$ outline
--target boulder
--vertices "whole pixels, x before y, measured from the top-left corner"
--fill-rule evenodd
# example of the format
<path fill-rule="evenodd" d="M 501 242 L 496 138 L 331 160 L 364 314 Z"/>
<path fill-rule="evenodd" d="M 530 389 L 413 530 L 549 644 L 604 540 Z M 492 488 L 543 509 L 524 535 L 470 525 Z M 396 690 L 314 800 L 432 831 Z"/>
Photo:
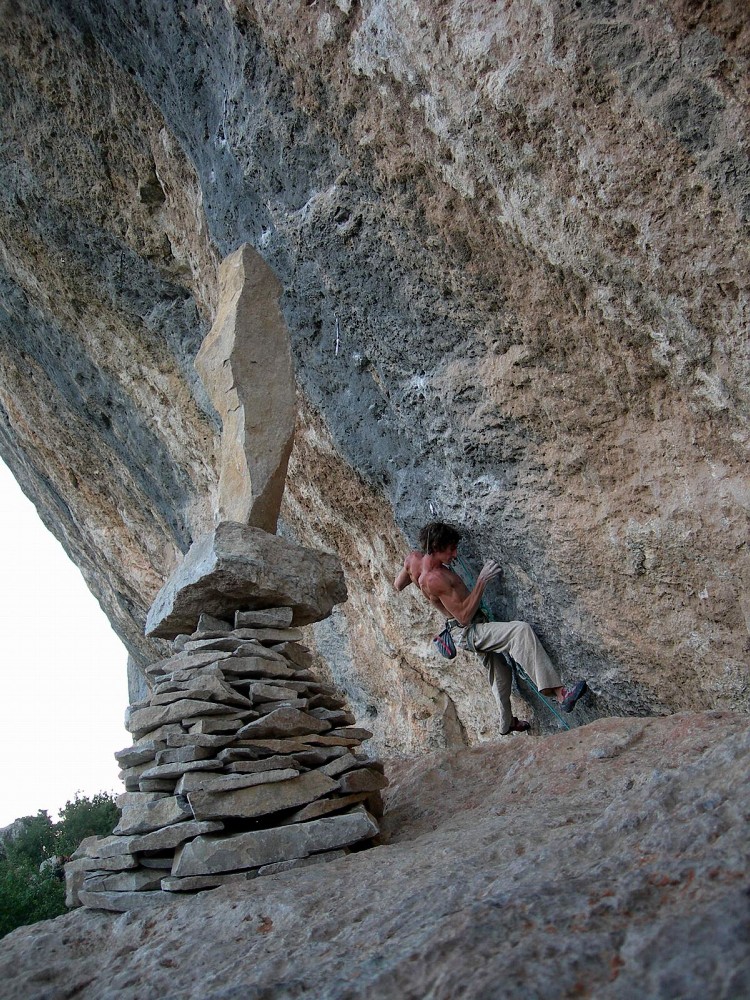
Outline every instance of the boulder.
<path fill-rule="evenodd" d="M 300 546 L 257 528 L 235 522 L 224 522 L 193 544 L 180 565 L 159 592 L 148 613 L 146 631 L 148 636 L 172 639 L 181 633 L 194 631 L 201 614 L 205 612 L 219 616 L 233 613 L 237 607 L 260 608 L 283 606 L 292 608 L 294 626 L 303 625 L 326 618 L 334 606 L 346 600 L 347 594 L 342 570 L 337 556 Z"/>

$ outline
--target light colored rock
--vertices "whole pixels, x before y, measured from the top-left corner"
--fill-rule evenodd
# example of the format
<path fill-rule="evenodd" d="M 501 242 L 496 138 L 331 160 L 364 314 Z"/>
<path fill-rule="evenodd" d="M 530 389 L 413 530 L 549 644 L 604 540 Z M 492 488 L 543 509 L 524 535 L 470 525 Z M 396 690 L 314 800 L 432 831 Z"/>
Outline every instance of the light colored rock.
<path fill-rule="evenodd" d="M 353 740 L 363 742 L 368 740 L 374 735 L 371 731 L 366 729 L 350 726 L 352 727 L 338 728 L 331 729 L 327 735 L 337 737 L 342 737 L 349 740 Z"/>
<path fill-rule="evenodd" d="M 272 271 L 251 247 L 241 247 L 223 261 L 219 270 L 219 307 L 212 326 L 197 355 L 194 364 L 222 421 L 217 520 L 245 522 L 275 533 L 294 433 L 296 413 L 295 385 L 288 332 L 279 307 L 280 283 Z"/>
<path fill-rule="evenodd" d="M 88 874 L 95 871 L 110 871 L 117 872 L 138 868 L 139 862 L 131 855 L 122 853 L 103 858 L 81 857 L 71 860 L 64 865 L 64 875 L 66 891 L 65 902 L 66 906 L 72 908 L 80 905 L 79 894 L 84 887 L 84 882 Z"/>
<path fill-rule="evenodd" d="M 210 664 L 219 662 L 231 655 L 231 651 L 224 651 L 211 649 L 205 650 L 199 650 L 192 652 L 183 652 L 155 662 L 145 668 L 145 674 L 150 677 L 155 677 L 172 674 L 178 671 L 187 670 L 193 670 Z"/>
<path fill-rule="evenodd" d="M 278 607 L 236 612 L 234 622 L 235 629 L 256 628 L 286 628 L 291 625 L 293 617 L 293 609 L 288 607 Z"/>
<path fill-rule="evenodd" d="M 117 761 L 123 769 L 147 763 L 154 760 L 158 751 L 164 749 L 166 744 L 162 741 L 149 740 L 149 741 L 118 751 L 114 755 Z"/>
<path fill-rule="evenodd" d="M 254 705 L 254 709 L 260 717 L 266 716 L 276 711 L 281 708 L 292 709 L 303 711 L 309 706 L 309 700 L 304 698 L 288 698 L 280 701 L 262 702 Z"/>
<path fill-rule="evenodd" d="M 312 853 L 344 847 L 376 835 L 378 826 L 364 810 L 360 811 L 292 826 L 242 833 L 230 837 L 198 838 L 181 848 L 175 858 L 173 874 L 178 876 L 245 869 L 306 856 Z"/>
<path fill-rule="evenodd" d="M 262 644 L 273 646 L 289 642 L 298 642 L 303 638 L 303 634 L 301 630 L 297 628 L 243 628 L 235 630 L 234 634 L 238 639 L 247 640 L 254 640 Z"/>
<path fill-rule="evenodd" d="M 237 732 L 246 722 L 248 718 L 253 718 L 255 712 L 238 712 L 230 714 L 210 717 L 196 720 L 186 720 L 186 727 L 191 735 L 211 735 Z"/>
<path fill-rule="evenodd" d="M 283 825 L 291 823 L 307 822 L 335 812 L 342 811 L 360 803 L 366 803 L 368 793 L 356 793 L 358 794 L 345 795 L 324 799 L 311 803 L 283 819 Z"/>
<path fill-rule="evenodd" d="M 141 775 L 142 780 L 147 779 L 164 780 L 171 779 L 176 780 L 181 778 L 184 774 L 195 772 L 217 771 L 221 770 L 221 763 L 216 759 L 209 760 L 191 760 L 193 761 L 167 763 L 151 767 Z"/>
<path fill-rule="evenodd" d="M 132 712 L 127 722 L 127 727 L 133 734 L 144 734 L 152 731 L 163 725 L 198 716 L 204 716 L 225 714 L 232 711 L 232 706 L 196 699 L 184 698 L 168 705 L 138 709 Z"/>
<path fill-rule="evenodd" d="M 333 777 L 337 776 L 355 767 L 360 766 L 355 756 L 346 749 L 344 753 L 325 764 L 320 768 L 321 772 Z"/>
<path fill-rule="evenodd" d="M 300 770 L 288 767 L 284 768 L 275 768 L 238 773 L 218 774 L 200 774 L 193 772 L 182 777 L 175 790 L 177 794 L 183 795 L 200 791 L 213 792 L 226 792 L 278 781 L 283 781 L 295 778 L 300 774 Z"/>
<path fill-rule="evenodd" d="M 185 802 L 171 795 L 161 796 L 156 793 L 126 793 L 117 799 L 122 811 L 122 816 L 113 833 L 124 836 L 146 833 L 168 826 L 180 821 L 192 819 L 193 814 Z"/>
<path fill-rule="evenodd" d="M 259 529 L 233 522 L 225 522 L 193 544 L 180 565 L 158 594 L 148 614 L 146 629 L 147 635 L 168 638 L 193 627 L 202 611 L 219 614 L 226 609 L 255 605 L 261 607 L 282 605 L 294 608 L 294 624 L 302 625 L 325 618 L 335 605 L 347 599 L 341 564 L 335 556 L 299 546 Z"/>
<path fill-rule="evenodd" d="M 290 692 L 288 688 L 281 685 L 275 685 L 260 683 L 251 683 L 248 688 L 248 694 L 253 702 L 282 701 L 296 696 L 296 692 Z"/>
<path fill-rule="evenodd" d="M 351 770 L 341 776 L 339 780 L 339 788 L 342 794 L 378 791 L 388 786 L 388 779 L 379 771 L 367 768 L 361 768 L 356 770 Z"/>
<path fill-rule="evenodd" d="M 330 729 L 330 724 L 293 708 L 279 708 L 262 718 L 249 723 L 238 731 L 238 737 L 242 739 L 285 738 L 289 737 L 302 736 L 312 733 L 323 733 Z"/>
<path fill-rule="evenodd" d="M 156 755 L 154 763 L 158 766 L 171 763 L 183 763 L 202 760 L 208 760 L 217 755 L 215 749 L 209 746 L 187 743 L 183 746 L 160 750 Z"/>
<path fill-rule="evenodd" d="M 149 851 L 165 851 L 170 850 L 187 840 L 196 836 L 219 832 L 223 829 L 223 823 L 216 821 L 200 822 L 191 820 L 164 827 L 146 834 L 129 838 L 128 851 L 134 854 Z"/>
<path fill-rule="evenodd" d="M 106 837 L 92 837 L 86 838 L 71 856 L 72 860 L 78 860 L 83 858 L 96 859 L 106 859 L 123 856 L 129 854 L 130 837 L 110 835 Z"/>
<path fill-rule="evenodd" d="M 81 893 L 110 892 L 143 892 L 160 888 L 161 874 L 157 871 L 139 868 L 132 871 L 123 871 L 108 873 L 89 873 L 85 876 L 82 888 L 79 892 L 79 899 Z"/>
<path fill-rule="evenodd" d="M 283 767 L 290 767 L 289 756 L 278 755 L 257 759 L 257 751 L 251 748 L 235 747 L 220 752 L 219 758 L 224 765 L 238 762 L 243 764 L 242 773 L 251 773 Z"/>
<path fill-rule="evenodd" d="M 227 634 L 232 631 L 232 625 L 229 621 L 206 614 L 200 614 L 196 628 L 196 633 L 201 634 L 222 635 Z"/>
<path fill-rule="evenodd" d="M 313 661 L 311 653 L 308 647 L 298 642 L 287 642 L 275 647 L 275 652 L 281 655 L 291 663 L 295 664 L 302 669 L 306 669 L 310 667 Z"/>
<path fill-rule="evenodd" d="M 167 779 L 141 778 L 138 783 L 137 791 L 146 792 L 161 792 L 170 793 L 174 791 L 175 779 Z M 129 787 L 128 790 L 134 790 Z"/>
<path fill-rule="evenodd" d="M 230 791 L 201 790 L 188 792 L 188 801 L 196 819 L 233 818 L 249 819 L 272 814 L 290 808 L 302 805 L 338 789 L 338 783 L 324 775 L 314 771 L 284 780 L 278 780 L 277 776 L 288 772 L 265 772 L 247 777 L 259 781 L 257 785 Z"/>
<path fill-rule="evenodd" d="M 218 751 L 230 745 L 233 741 L 235 737 L 232 735 L 227 736 L 203 734 L 189 734 L 185 732 L 168 737 L 167 746 L 176 748 L 191 747 L 199 747 L 209 749 L 214 751 Z"/>
<path fill-rule="evenodd" d="M 274 678 L 292 678 L 297 676 L 297 671 L 286 665 L 284 660 L 280 657 L 276 660 L 271 660 L 258 656 L 249 657 L 245 656 L 230 659 L 222 671 L 228 679 L 247 677 Z"/>

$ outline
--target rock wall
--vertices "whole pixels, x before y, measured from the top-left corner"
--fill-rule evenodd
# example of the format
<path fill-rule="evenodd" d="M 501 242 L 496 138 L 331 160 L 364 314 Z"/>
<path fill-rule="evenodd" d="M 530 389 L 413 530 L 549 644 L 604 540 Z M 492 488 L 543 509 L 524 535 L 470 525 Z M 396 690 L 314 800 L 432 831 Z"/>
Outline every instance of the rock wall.
<path fill-rule="evenodd" d="M 351 602 L 315 635 L 322 652 L 337 650 L 337 680 L 387 748 L 415 750 L 480 739 L 496 731 L 483 680 L 467 658 L 450 671 L 428 654 L 433 619 L 412 594 L 395 599 L 388 585 L 419 524 L 435 515 L 466 524 L 470 560 L 489 552 L 504 562 L 505 578 L 491 596 L 499 615 L 531 620 L 566 676 L 586 674 L 596 695 L 590 714 L 658 712 L 701 707 L 747 707 L 748 335 L 748 22 L 733 3 L 455 0 L 288 2 L 122 0 L 106 9 L 90 0 L 2 3 L 0 249 L 0 452 L 83 573 L 137 662 L 159 655 L 158 643 L 142 638 L 146 609 L 184 551 L 208 526 L 219 475 L 218 418 L 197 379 L 192 361 L 216 314 L 218 261 L 247 241 L 282 281 L 284 318 L 292 334 L 300 410 L 281 530 L 340 554 Z"/>

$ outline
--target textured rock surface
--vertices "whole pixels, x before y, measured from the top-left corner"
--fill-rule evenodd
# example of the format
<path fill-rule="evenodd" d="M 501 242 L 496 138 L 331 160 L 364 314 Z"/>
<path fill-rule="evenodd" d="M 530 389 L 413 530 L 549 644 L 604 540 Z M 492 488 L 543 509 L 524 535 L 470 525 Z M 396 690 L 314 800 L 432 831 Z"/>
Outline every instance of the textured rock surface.
<path fill-rule="evenodd" d="M 122 1000 L 151 996 L 225 1000 L 229 997 L 326 1000 L 421 997 L 449 1000 L 459 997 L 558 998 L 580 996 L 617 1000 L 633 997 L 735 1000 L 750 993 L 747 817 L 750 813 L 748 717 L 711 713 L 656 719 L 606 719 L 570 734 L 539 740 L 516 736 L 500 744 L 406 761 L 389 769 L 394 776 L 384 822 L 387 844 L 325 864 L 225 886 L 196 899 L 122 916 L 81 911 L 13 933 L 0 943 L 0 977 L 7 995 L 23 999 L 74 995 L 86 1000 L 115 996 Z"/>
<path fill-rule="evenodd" d="M 195 366 L 222 421 L 216 521 L 236 521 L 253 524 L 269 532 L 275 533 L 293 439 L 296 413 L 295 385 L 288 334 L 279 307 L 280 281 L 252 248 L 242 247 L 223 261 L 219 270 L 219 304 L 214 324 L 196 356 Z"/>
<path fill-rule="evenodd" d="M 506 577 L 491 597 L 500 615 L 531 620 L 566 677 L 585 673 L 597 694 L 588 715 L 747 705 L 748 319 L 748 24 L 744 5 L 729 2 L 592 0 L 282 2 L 29 0 L 2 4 L 0 249 L 0 452 L 77 564 L 141 667 L 159 652 L 142 634 L 147 607 L 190 544 L 211 527 L 220 471 L 218 420 L 192 366 L 218 305 L 217 261 L 248 242 L 280 279 L 299 389 L 298 430 L 282 517 L 283 531 L 341 555 L 351 604 L 315 631 L 319 647 L 340 657 L 337 680 L 383 746 L 405 751 L 491 737 L 497 726 L 481 673 L 466 659 L 452 668 L 428 655 L 431 617 L 412 596 L 396 603 L 388 587 L 416 527 L 434 513 L 468 524 L 472 560 L 481 550 L 502 560 Z"/>
<path fill-rule="evenodd" d="M 158 594 L 149 612 L 146 626 L 148 634 L 169 638 L 193 631 L 203 610 L 218 615 L 228 610 L 233 614 L 236 608 L 291 606 L 295 623 L 304 625 L 329 615 L 333 606 L 346 600 L 346 588 L 338 560 L 332 555 L 302 547 L 258 528 L 234 522 L 223 522 L 212 532 L 195 542 L 183 561 Z M 185 649 L 198 649 L 202 640 L 197 639 Z M 259 637 L 258 633 L 251 631 L 245 638 Z M 296 634 L 289 633 L 288 639 L 297 638 Z"/>

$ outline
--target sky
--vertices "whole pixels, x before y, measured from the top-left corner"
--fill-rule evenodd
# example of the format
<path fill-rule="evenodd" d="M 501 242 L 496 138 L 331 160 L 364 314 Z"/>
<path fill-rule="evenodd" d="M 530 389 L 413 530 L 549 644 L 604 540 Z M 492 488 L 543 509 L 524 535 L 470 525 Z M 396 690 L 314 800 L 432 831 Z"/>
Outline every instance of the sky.
<path fill-rule="evenodd" d="M 127 703 L 127 653 L 81 575 L 52 534 L 47 529 L 5 465 L 0 461 L 0 704 L 0 828 L 19 818 L 46 809 L 52 818 L 78 792 L 88 796 L 102 791 L 119 793 L 123 790 L 113 753 L 133 742 L 122 723 Z"/>

